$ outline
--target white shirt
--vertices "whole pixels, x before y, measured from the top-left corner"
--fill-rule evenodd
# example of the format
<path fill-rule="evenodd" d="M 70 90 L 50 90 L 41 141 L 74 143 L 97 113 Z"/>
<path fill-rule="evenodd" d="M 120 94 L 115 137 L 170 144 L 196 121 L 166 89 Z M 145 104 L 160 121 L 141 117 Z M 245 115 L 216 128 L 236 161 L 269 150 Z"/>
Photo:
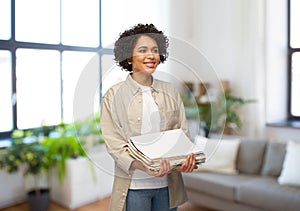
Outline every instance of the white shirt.
<path fill-rule="evenodd" d="M 158 107 L 155 102 L 152 95 L 152 88 L 147 86 L 143 86 L 139 84 L 138 84 L 142 90 L 143 104 L 143 112 L 142 121 L 141 134 L 160 132 L 160 117 Z M 164 177 L 160 178 L 150 176 L 146 173 L 145 172 L 138 169 L 135 169 L 133 172 L 130 188 L 131 189 L 149 189 L 167 187 L 168 185 L 167 180 L 167 176 L 165 175 Z"/>

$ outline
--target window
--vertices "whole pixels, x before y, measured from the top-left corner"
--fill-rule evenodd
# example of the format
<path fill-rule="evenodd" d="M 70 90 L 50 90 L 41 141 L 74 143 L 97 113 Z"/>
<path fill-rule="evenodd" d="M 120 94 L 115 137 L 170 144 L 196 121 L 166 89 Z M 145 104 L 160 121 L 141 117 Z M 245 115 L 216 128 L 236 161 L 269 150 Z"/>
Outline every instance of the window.
<path fill-rule="evenodd" d="M 157 27 L 167 29 L 168 16 L 164 15 L 168 9 L 167 1 L 154 0 L 145 8 L 144 2 L 137 0 L 42 0 L 0 0 L 0 97 L 1 101 L 0 108 L 0 138 L 9 137 L 13 129 L 28 129 L 37 127 L 55 125 L 63 122 L 68 123 L 72 122 L 76 112 L 83 113 L 88 109 L 82 108 L 87 102 L 76 103 L 76 87 L 86 87 L 87 83 L 82 73 L 85 73 L 88 66 L 92 66 L 93 71 L 89 77 L 93 84 L 93 89 L 97 83 L 97 91 L 92 89 L 93 105 L 89 112 L 99 109 L 100 96 L 114 83 L 124 79 L 127 75 L 126 71 L 121 72 L 119 67 L 113 62 L 112 48 L 115 40 L 121 31 L 132 26 L 138 22 L 143 23 L 154 23 Z"/>
<path fill-rule="evenodd" d="M 299 29 L 300 21 L 300 15 L 297 10 L 300 6 L 300 2 L 297 0 L 289 0 L 289 5 L 288 9 L 289 13 L 289 29 L 288 33 L 289 59 L 288 58 L 289 64 L 289 102 L 289 120 L 300 120 L 300 27 Z"/>
<path fill-rule="evenodd" d="M 1 101 L 0 106 L 0 114 L 1 118 L 0 123 L 0 131 L 7 131 L 12 130 L 13 126 L 12 115 L 13 117 L 12 102 L 12 87 L 11 66 L 11 53 L 8 51 L 4 50 L 0 50 L 0 82 L 1 88 L 0 97 Z"/>
<path fill-rule="evenodd" d="M 77 82 L 89 60 L 112 52 L 106 51 L 101 51 L 100 28 L 100 0 L 92 0 L 0 0 L 0 7 L 0 96 L 1 100 L 0 109 L 0 137 L 9 137 L 11 132 L 15 129 L 28 129 L 38 127 L 56 125 L 62 122 L 69 123 L 73 121 L 73 98 Z M 99 60 L 95 67 L 99 80 L 101 75 Z M 95 108 L 99 107 L 99 95 L 94 98 L 98 104 Z"/>

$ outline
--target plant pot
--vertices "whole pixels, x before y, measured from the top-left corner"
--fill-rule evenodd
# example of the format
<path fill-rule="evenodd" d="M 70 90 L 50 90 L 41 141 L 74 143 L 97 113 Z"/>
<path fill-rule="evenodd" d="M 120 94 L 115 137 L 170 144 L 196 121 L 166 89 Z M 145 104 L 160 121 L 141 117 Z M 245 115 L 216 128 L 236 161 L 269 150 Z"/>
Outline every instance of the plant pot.
<path fill-rule="evenodd" d="M 30 210 L 31 211 L 45 211 L 48 209 L 49 203 L 50 198 L 49 189 L 40 189 L 40 191 L 38 194 L 35 190 L 28 192 L 28 203 Z"/>

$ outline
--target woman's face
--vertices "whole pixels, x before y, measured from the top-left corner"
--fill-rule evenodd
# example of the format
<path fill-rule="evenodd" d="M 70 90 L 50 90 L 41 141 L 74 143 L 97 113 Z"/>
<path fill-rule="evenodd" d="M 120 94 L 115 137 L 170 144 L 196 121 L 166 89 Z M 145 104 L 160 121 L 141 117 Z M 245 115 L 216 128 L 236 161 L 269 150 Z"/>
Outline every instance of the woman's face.
<path fill-rule="evenodd" d="M 137 42 L 133 50 L 132 63 L 132 67 L 133 73 L 148 72 L 146 73 L 152 74 L 156 69 L 159 63 L 160 58 L 159 53 L 158 46 L 155 40 L 148 36 L 144 35 L 142 35 L 137 41 Z"/>

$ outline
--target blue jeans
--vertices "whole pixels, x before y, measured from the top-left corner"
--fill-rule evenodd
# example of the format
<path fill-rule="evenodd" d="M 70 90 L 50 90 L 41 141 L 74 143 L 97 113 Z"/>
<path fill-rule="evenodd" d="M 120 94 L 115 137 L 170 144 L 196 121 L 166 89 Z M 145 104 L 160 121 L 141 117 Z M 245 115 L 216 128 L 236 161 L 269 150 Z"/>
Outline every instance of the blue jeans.
<path fill-rule="evenodd" d="M 136 190 L 130 189 L 129 188 L 126 200 L 126 211 L 177 211 L 177 208 L 170 209 L 169 206 L 169 196 L 168 187 L 164 188 L 154 189 L 140 189 Z"/>

